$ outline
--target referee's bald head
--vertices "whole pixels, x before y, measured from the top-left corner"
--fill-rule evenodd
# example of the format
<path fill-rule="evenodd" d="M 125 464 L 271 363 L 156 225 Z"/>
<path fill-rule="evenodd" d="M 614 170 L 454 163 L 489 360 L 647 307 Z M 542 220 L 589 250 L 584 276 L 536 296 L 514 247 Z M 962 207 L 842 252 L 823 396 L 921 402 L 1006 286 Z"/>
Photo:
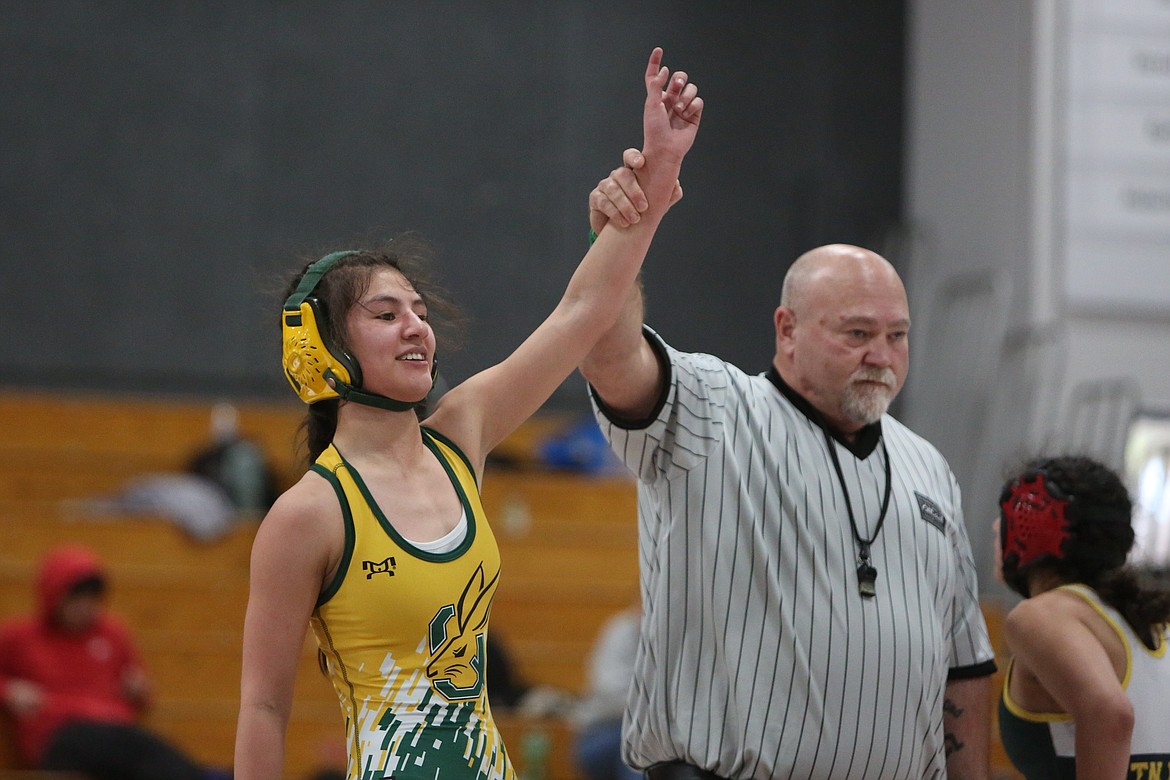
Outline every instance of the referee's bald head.
<path fill-rule="evenodd" d="M 797 311 L 807 302 L 810 291 L 834 287 L 847 277 L 859 274 L 886 276 L 897 280 L 897 285 L 901 288 L 901 282 L 895 269 L 886 259 L 874 252 L 854 245 L 837 243 L 816 247 L 799 256 L 788 269 L 783 282 L 780 305 Z"/>

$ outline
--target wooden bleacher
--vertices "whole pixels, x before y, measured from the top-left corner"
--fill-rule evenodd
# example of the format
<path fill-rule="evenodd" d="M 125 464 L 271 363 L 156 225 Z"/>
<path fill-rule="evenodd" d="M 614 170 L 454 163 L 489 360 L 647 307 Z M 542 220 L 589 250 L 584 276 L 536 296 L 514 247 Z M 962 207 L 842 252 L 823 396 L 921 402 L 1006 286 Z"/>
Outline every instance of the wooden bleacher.
<path fill-rule="evenodd" d="M 110 606 L 130 624 L 152 675 L 157 696 L 147 724 L 208 764 L 225 766 L 231 763 L 238 704 L 242 624 L 246 602 L 249 552 L 256 522 L 245 522 L 214 543 L 197 542 L 163 517 L 89 516 L 75 499 L 110 494 L 141 474 L 181 470 L 189 456 L 208 439 L 212 401 L 0 390 L 0 416 L 6 432 L 0 439 L 0 619 L 32 608 L 31 583 L 41 556 L 66 540 L 90 545 L 103 558 L 111 574 Z M 605 619 L 637 598 L 633 483 L 625 479 L 594 479 L 568 474 L 488 468 L 482 496 L 501 548 L 504 571 L 492 612 L 493 634 L 504 641 L 522 681 L 578 693 L 583 685 L 586 656 Z M 314 641 L 307 634 L 287 742 L 286 777 L 301 779 L 336 755 L 342 724 L 333 690 L 317 670 Z M 260 444 L 286 487 L 304 470 L 295 446 L 303 405 L 240 403 L 240 431 Z M 571 730 L 561 717 L 532 717 L 495 711 L 514 761 L 520 762 L 520 743 L 527 730 L 540 729 L 552 740 L 548 780 L 576 780 L 569 752 Z M 512 462 L 528 459 L 536 439 L 560 422 L 552 418 L 536 420 L 501 447 Z M 15 756 L 0 727 L 0 776 L 15 767 Z"/>
<path fill-rule="evenodd" d="M 101 554 L 112 574 L 111 606 L 131 624 L 152 674 L 158 696 L 148 724 L 207 763 L 230 764 L 238 705 L 241 629 L 247 594 L 248 557 L 255 523 L 245 523 L 224 538 L 209 544 L 195 542 L 163 518 L 119 517 L 96 519 L 80 514 L 70 499 L 110 493 L 142 473 L 182 469 L 187 457 L 207 440 L 212 401 L 0 390 L 0 417 L 6 434 L 0 438 L 0 619 L 31 608 L 30 582 L 41 554 L 64 540 L 86 543 Z M 626 479 L 599 479 L 533 470 L 489 468 L 482 498 L 501 548 L 504 570 L 492 613 L 493 634 L 504 641 L 524 682 L 581 692 L 586 656 L 605 619 L 637 598 L 634 485 Z M 342 724 L 333 691 L 316 669 L 314 642 L 307 635 L 288 740 L 287 777 L 299 780 L 336 754 Z M 241 432 L 260 443 L 285 487 L 304 471 L 295 444 L 303 407 L 296 404 L 239 404 Z M 539 728 L 551 738 L 552 749 L 548 780 L 578 780 L 569 753 L 571 730 L 560 717 L 534 719 L 496 709 L 513 761 L 521 762 L 520 744 L 526 731 Z M 535 442 L 565 421 L 550 417 L 535 419 L 499 448 L 507 460 L 522 464 L 531 460 Z M 0 727 L 0 778 L 34 780 L 36 773 L 11 773 L 16 758 Z M 1020 777 L 1009 768 L 993 731 L 993 777 L 1002 780 Z M 1001 607 L 984 605 L 999 657 L 1003 659 Z"/>
<path fill-rule="evenodd" d="M 189 457 L 208 441 L 212 402 L 197 400 L 0 390 L 0 416 L 6 432 L 0 443 L 0 458 L 5 467 L 0 474 L 0 499 L 57 500 L 98 494 L 118 489 L 130 479 L 145 473 L 181 470 Z M 295 449 L 298 428 L 304 408 L 285 404 L 238 403 L 240 433 L 257 441 L 273 465 L 282 484 L 290 484 L 301 471 Z"/>
<path fill-rule="evenodd" d="M 238 700 L 243 617 L 247 596 L 248 553 L 254 527 L 243 526 L 211 545 L 191 541 L 184 532 L 163 519 L 126 517 L 92 520 L 58 512 L 45 501 L 34 505 L 4 501 L 0 511 L 0 615 L 24 614 L 34 607 L 31 587 L 39 560 L 51 548 L 65 541 L 87 544 L 103 558 L 111 577 L 110 607 L 130 624 L 154 683 L 157 696 L 146 723 L 204 762 L 220 766 L 231 765 Z M 307 641 L 297 682 L 297 705 L 290 728 L 289 767 L 311 767 L 318 744 L 333 736 L 338 727 L 337 706 L 330 689 L 316 669 L 314 647 Z"/>

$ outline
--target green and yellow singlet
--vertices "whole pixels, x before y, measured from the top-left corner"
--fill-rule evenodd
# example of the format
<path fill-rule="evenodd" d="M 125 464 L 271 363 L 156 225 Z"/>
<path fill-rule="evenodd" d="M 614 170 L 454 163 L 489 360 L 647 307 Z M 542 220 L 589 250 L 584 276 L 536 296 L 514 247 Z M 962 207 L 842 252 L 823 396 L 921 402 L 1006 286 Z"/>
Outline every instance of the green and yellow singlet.
<path fill-rule="evenodd" d="M 487 704 L 485 645 L 490 608 L 500 572 L 499 550 L 484 515 L 474 474 L 460 450 L 431 429 L 422 428 L 423 441 L 443 465 L 461 501 L 467 525 L 465 539 L 448 553 L 427 553 L 401 536 L 389 523 L 358 474 L 332 445 L 323 452 L 312 468 L 332 483 L 340 502 L 345 523 L 345 550 L 336 576 L 319 599 L 310 622 L 344 713 L 348 746 L 348 780 L 380 780 L 384 778 L 514 780 L 515 774 Z"/>

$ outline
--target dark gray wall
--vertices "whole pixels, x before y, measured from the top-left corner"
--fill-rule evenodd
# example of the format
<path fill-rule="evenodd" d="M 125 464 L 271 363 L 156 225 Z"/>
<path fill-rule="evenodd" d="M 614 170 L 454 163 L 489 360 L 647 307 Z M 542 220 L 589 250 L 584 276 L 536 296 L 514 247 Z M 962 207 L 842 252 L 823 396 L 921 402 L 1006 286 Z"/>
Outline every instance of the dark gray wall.
<path fill-rule="evenodd" d="M 897 222 L 902 184 L 903 3 L 838 0 L 762 3 L 706 2 L 113 2 L 44 1 L 0 6 L 0 284 L 4 341 L 0 381 L 9 386 L 95 388 L 289 398 L 278 370 L 277 289 L 299 260 L 360 239 L 413 229 L 437 244 L 447 285 L 473 320 L 467 347 L 443 362 L 450 382 L 504 357 L 551 309 L 585 247 L 587 193 L 640 137 L 641 75 L 650 48 L 663 45 L 668 66 L 690 70 L 708 105 L 698 141 L 684 168 L 685 197 L 664 223 L 646 268 L 651 321 L 674 345 L 720 353 L 747 368 L 764 368 L 772 349 L 769 320 L 784 269 L 800 251 L 831 239 L 874 244 Z M 551 401 L 556 408 L 583 406 L 582 384 L 573 377 Z"/>

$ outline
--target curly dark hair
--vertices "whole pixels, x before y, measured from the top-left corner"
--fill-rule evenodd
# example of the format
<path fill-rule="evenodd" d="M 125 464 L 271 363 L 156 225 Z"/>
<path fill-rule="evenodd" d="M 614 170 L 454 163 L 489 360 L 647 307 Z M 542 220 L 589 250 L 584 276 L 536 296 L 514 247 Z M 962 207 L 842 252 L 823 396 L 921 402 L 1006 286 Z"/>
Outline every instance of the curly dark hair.
<path fill-rule="evenodd" d="M 1064 514 L 1070 535 L 1062 546 L 1060 554 L 1046 554 L 1023 566 L 1018 566 L 1018 557 L 1005 551 L 1002 569 L 1004 581 L 1022 596 L 1029 597 L 1028 577 L 1036 571 L 1050 572 L 1066 583 L 1082 583 L 1094 589 L 1104 602 L 1118 611 L 1148 647 L 1156 647 L 1155 629 L 1170 621 L 1170 591 L 1145 586 L 1139 573 L 1125 564 L 1135 538 L 1132 522 L 1133 502 L 1120 477 L 1111 469 L 1092 458 L 1079 455 L 1034 458 L 1007 480 L 1008 487 L 1039 473 L 1069 499 Z M 1001 531 L 1006 534 L 1007 520 L 1001 516 Z"/>
<path fill-rule="evenodd" d="M 443 341 L 445 350 L 461 347 L 465 318 L 439 283 L 435 270 L 435 254 L 432 245 L 412 233 L 397 236 L 377 246 L 366 248 L 350 248 L 350 254 L 338 259 L 321 278 L 314 289 L 314 295 L 319 301 L 323 319 L 319 324 L 332 344 L 346 352 L 351 352 L 345 324 L 348 312 L 366 292 L 374 274 L 388 267 L 401 273 L 426 304 L 431 325 L 436 330 L 436 339 Z M 310 465 L 328 447 L 336 430 L 339 399 L 329 399 L 311 404 L 301 427 Z M 295 291 L 305 273 L 317 258 L 306 261 L 286 286 L 285 299 Z M 427 412 L 427 403 L 415 411 L 423 418 Z"/>

